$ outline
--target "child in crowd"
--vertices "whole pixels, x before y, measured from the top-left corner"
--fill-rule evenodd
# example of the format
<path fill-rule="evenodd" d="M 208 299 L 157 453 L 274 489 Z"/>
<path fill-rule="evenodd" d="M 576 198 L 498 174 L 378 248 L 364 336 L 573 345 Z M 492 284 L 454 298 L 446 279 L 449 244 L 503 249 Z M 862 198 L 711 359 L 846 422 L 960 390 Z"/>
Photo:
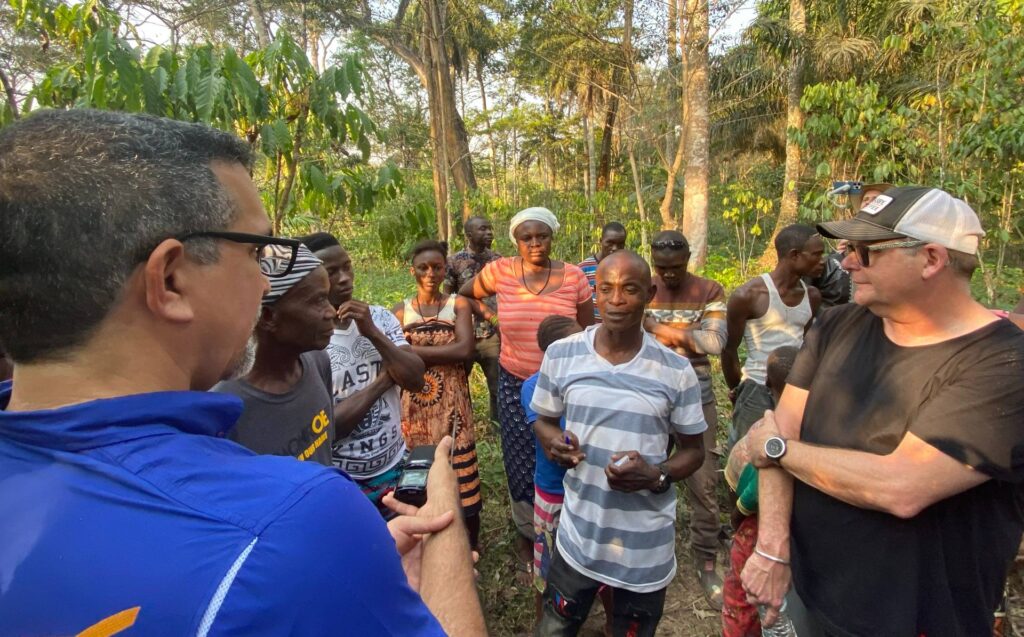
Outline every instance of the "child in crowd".
<path fill-rule="evenodd" d="M 747 444 L 748 439 L 744 436 L 733 448 L 728 458 L 725 473 L 726 480 L 730 488 L 737 496 L 733 518 L 734 533 L 730 555 L 730 567 L 724 582 L 724 596 L 722 613 L 723 637 L 754 637 L 762 634 L 757 607 L 748 603 L 741 581 L 740 576 L 747 560 L 753 552 L 757 542 L 758 525 L 757 510 L 758 499 L 757 495 L 758 475 L 757 469 L 750 462 L 750 454 Z M 778 404 L 788 375 L 799 349 L 792 346 L 782 346 L 769 353 L 766 365 L 766 386 L 770 390 L 774 405 Z"/>
<path fill-rule="evenodd" d="M 563 479 L 566 469 L 548 459 L 540 445 L 536 444 L 536 466 L 534 480 L 535 491 L 533 524 L 535 532 L 533 574 L 536 591 L 537 619 L 541 614 L 541 597 L 546 585 L 546 577 L 554 545 L 554 536 L 556 531 L 564 497 Z M 565 316 L 551 315 L 542 320 L 538 328 L 537 338 L 540 351 L 545 352 L 550 344 L 583 330 L 576 321 Z M 523 382 L 521 399 L 530 427 L 536 421 L 537 415 L 530 407 L 539 375 L 538 371 Z M 565 430 L 564 416 L 559 424 Z"/>
<path fill-rule="evenodd" d="M 534 549 L 533 580 L 535 588 L 536 616 L 538 623 L 542 614 L 542 597 L 546 587 L 548 570 L 550 565 L 564 496 L 563 479 L 566 472 L 565 468 L 548 459 L 539 443 L 536 443 L 536 466 L 534 480 L 535 493 L 533 522 L 535 534 Z M 582 331 L 582 327 L 573 319 L 558 315 L 550 315 L 539 324 L 537 338 L 539 347 L 544 353 L 552 343 Z M 521 397 L 528 423 L 532 426 L 538 416 L 530 407 L 539 375 L 538 371 L 523 382 Z M 598 593 L 606 614 L 605 634 L 611 634 L 612 589 L 603 586 Z M 564 415 L 560 421 L 561 429 L 565 429 Z"/>

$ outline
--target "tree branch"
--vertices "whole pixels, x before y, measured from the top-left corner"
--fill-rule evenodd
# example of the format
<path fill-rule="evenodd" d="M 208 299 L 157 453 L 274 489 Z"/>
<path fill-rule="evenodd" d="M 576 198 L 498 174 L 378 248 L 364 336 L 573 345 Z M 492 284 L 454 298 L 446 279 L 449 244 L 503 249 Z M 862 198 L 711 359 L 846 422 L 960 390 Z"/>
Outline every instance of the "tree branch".
<path fill-rule="evenodd" d="M 11 110 L 14 119 L 19 119 L 19 112 L 18 105 L 13 85 L 8 77 L 4 72 L 3 69 L 0 69 L 0 81 L 6 94 L 7 100 Z"/>

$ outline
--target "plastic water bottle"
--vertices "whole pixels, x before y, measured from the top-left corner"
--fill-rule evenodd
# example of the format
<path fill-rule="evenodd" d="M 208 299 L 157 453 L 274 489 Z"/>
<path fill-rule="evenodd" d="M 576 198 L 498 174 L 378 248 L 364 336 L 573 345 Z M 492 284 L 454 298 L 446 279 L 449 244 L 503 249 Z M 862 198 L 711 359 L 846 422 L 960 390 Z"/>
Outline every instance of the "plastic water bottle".
<path fill-rule="evenodd" d="M 786 611 L 787 602 L 783 599 L 783 603 L 779 610 L 778 616 L 774 624 L 770 627 L 763 624 L 768 607 L 764 605 L 758 605 L 758 611 L 762 624 L 762 637 L 798 637 L 794 626 Z"/>

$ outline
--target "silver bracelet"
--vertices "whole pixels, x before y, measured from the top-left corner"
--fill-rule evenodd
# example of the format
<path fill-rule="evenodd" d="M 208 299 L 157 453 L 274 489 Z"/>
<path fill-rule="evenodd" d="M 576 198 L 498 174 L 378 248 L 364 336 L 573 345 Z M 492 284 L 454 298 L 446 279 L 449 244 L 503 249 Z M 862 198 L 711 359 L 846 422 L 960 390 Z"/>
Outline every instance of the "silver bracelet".
<path fill-rule="evenodd" d="M 755 546 L 753 551 L 760 556 L 768 560 L 784 565 L 790 565 L 790 561 L 765 553 Z"/>

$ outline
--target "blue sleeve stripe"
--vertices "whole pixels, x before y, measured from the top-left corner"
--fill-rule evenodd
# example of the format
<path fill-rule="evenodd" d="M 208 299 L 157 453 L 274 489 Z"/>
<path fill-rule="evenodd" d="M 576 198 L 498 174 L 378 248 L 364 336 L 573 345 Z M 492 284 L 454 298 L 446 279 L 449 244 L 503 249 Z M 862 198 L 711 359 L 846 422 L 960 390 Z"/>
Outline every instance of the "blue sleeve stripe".
<path fill-rule="evenodd" d="M 197 633 L 197 637 L 203 637 L 207 636 L 226 597 L 238 573 L 260 538 L 255 537 L 239 555 L 221 581 L 211 600 L 209 605 L 204 614 Z"/>

